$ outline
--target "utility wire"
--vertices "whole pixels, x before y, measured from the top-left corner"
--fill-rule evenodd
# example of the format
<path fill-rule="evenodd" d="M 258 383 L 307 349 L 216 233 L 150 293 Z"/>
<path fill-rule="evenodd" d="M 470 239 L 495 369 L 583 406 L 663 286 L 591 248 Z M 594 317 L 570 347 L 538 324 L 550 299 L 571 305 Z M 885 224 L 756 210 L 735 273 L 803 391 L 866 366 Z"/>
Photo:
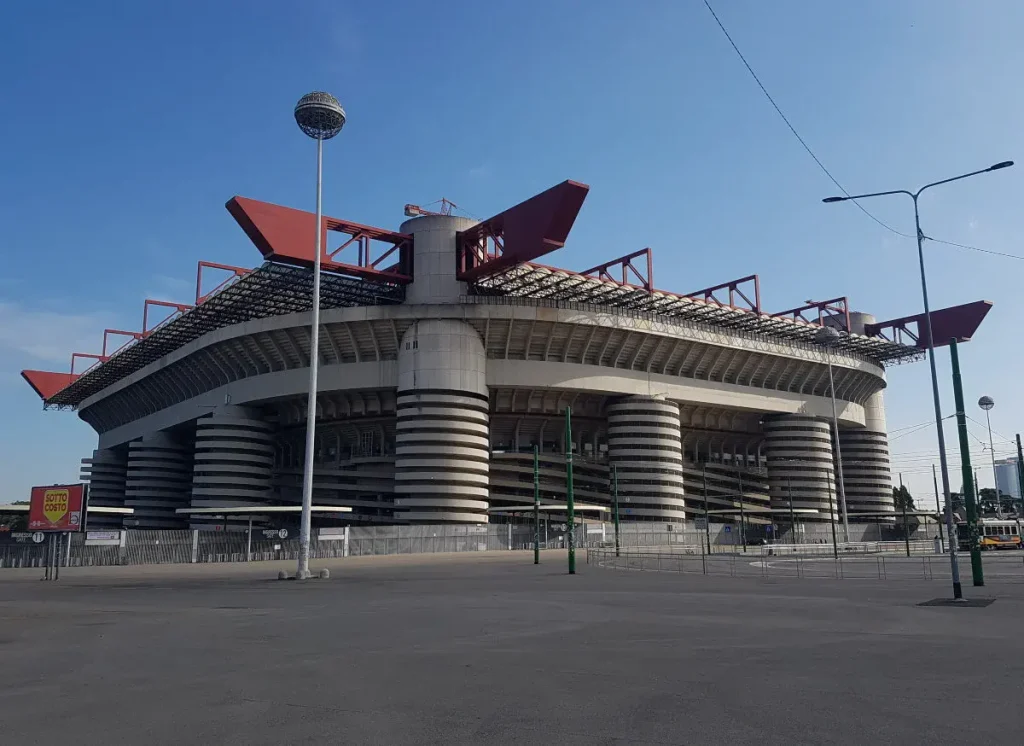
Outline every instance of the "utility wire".
<path fill-rule="evenodd" d="M 1019 260 L 1024 260 L 1024 257 L 1012 254 L 985 249 L 971 245 L 963 244 L 935 238 L 925 235 L 925 239 L 936 243 L 943 244 L 964 249 L 997 256 Z"/>
<path fill-rule="evenodd" d="M 991 432 L 998 437 L 1003 439 L 1003 442 L 1013 445 L 1015 447 L 1016 443 L 1016 439 L 1011 439 L 1003 435 L 994 429 L 992 429 Z M 970 420 L 979 426 L 987 428 L 987 425 L 975 419 L 968 415 L 965 415 L 968 420 Z"/>
<path fill-rule="evenodd" d="M 824 173 L 849 201 L 853 202 L 863 213 L 880 226 L 901 237 L 917 239 L 915 235 L 902 232 L 884 222 L 869 211 L 857 200 L 852 199 L 850 194 L 828 169 L 798 132 L 766 88 L 731 36 L 708 0 L 702 0 L 722 32 L 762 92 L 796 139 Z M 924 236 L 927 240 L 968 250 L 1020 260 L 1024 260 L 1024 257 L 934 238 L 929 236 Z"/>

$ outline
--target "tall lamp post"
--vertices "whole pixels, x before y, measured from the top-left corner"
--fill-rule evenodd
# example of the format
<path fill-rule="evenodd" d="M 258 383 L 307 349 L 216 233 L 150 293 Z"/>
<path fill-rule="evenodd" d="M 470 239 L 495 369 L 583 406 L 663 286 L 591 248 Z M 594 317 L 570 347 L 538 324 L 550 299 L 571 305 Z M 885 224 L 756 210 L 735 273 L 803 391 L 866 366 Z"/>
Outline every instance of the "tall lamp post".
<path fill-rule="evenodd" d="M 994 400 L 988 396 L 982 396 L 978 402 L 979 407 L 985 411 L 989 438 L 989 444 L 995 491 L 996 501 L 996 512 L 997 518 L 1000 513 L 999 480 L 996 468 L 994 448 L 990 417 L 990 412 L 994 407 Z"/>
<path fill-rule="evenodd" d="M 943 492 L 946 504 L 947 536 L 954 536 L 950 498 L 949 476 L 936 365 L 923 250 L 924 235 L 920 226 L 918 199 L 923 192 L 932 187 L 960 180 L 1012 166 L 1014 161 L 1003 161 L 986 168 L 924 185 L 915 192 L 904 190 L 895 190 L 840 197 L 827 197 L 822 200 L 826 203 L 832 203 L 899 194 L 908 195 L 914 203 L 915 222 L 925 320 L 925 340 L 928 352 L 938 444 Z M 954 598 L 963 598 L 955 546 L 951 539 L 950 559 Z"/>
<path fill-rule="evenodd" d="M 315 242 L 310 351 L 310 371 L 303 478 L 299 557 L 296 578 L 303 581 L 310 576 L 309 568 L 316 406 L 319 353 L 319 324 L 322 236 L 322 164 L 323 142 L 336 136 L 344 126 L 346 118 L 343 108 L 333 96 L 325 92 L 313 92 L 302 97 L 295 107 L 294 116 L 299 128 L 307 135 L 317 141 L 316 211 L 315 226 Z"/>
<path fill-rule="evenodd" d="M 840 334 L 835 328 L 825 326 L 818 330 L 815 336 L 816 342 L 825 348 L 828 368 L 830 394 L 832 409 L 832 422 L 835 446 L 835 461 L 837 481 L 837 488 L 842 515 L 844 536 L 844 542 L 849 543 L 850 539 L 847 507 L 840 440 L 832 362 L 831 349 L 840 341 Z"/>

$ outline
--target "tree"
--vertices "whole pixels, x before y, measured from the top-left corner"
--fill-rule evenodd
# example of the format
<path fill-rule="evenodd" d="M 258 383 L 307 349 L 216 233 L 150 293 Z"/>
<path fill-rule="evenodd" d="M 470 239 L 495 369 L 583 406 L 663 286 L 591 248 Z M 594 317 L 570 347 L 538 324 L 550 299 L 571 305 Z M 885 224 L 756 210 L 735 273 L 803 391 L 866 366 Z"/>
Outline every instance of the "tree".
<path fill-rule="evenodd" d="M 982 512 L 989 512 L 994 513 L 998 512 L 998 502 L 995 488 L 982 488 L 978 491 L 979 505 Z"/>
<path fill-rule="evenodd" d="M 0 506 L 0 526 L 4 527 L 6 531 L 23 531 L 27 530 L 27 516 L 23 513 L 4 512 L 2 506 Z M 15 501 L 11 505 L 26 505 L 29 501 Z"/>
<path fill-rule="evenodd" d="M 913 498 L 905 485 L 898 487 L 893 487 L 893 501 L 896 511 L 901 512 L 905 509 L 909 512 L 916 511 Z"/>

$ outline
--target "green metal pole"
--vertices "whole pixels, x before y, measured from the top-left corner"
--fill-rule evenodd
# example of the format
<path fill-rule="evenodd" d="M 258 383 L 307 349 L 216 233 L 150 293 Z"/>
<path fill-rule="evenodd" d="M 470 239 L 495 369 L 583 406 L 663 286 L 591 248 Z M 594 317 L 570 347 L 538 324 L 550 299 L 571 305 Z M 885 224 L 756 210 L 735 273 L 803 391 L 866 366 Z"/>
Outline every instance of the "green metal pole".
<path fill-rule="evenodd" d="M 620 529 L 619 506 L 618 484 L 617 477 L 617 466 L 613 464 L 612 469 L 613 493 L 613 509 L 615 540 L 615 547 L 616 557 L 620 557 Z"/>
<path fill-rule="evenodd" d="M 957 425 L 961 457 L 963 485 L 966 507 L 973 585 L 984 586 L 984 576 L 978 529 L 978 514 L 975 496 L 973 474 L 970 461 L 968 435 L 960 369 L 958 354 L 957 343 L 954 338 L 950 343 L 950 350 Z"/>
<path fill-rule="evenodd" d="M 1021 502 L 1021 508 L 1024 508 L 1024 450 L 1022 450 L 1021 434 L 1016 434 L 1017 460 L 1018 486 L 1018 490 Z M 1017 515 L 1021 517 L 1022 511 L 1018 510 Z"/>
<path fill-rule="evenodd" d="M 747 552 L 745 517 L 743 499 L 743 483 L 741 470 L 737 469 L 740 513 L 740 533 L 743 552 Z"/>
<path fill-rule="evenodd" d="M 940 541 L 940 548 L 943 554 L 945 553 L 945 547 L 943 527 L 943 514 L 940 502 L 937 477 L 935 464 L 932 465 L 933 481 L 935 491 L 938 529 Z"/>
<path fill-rule="evenodd" d="M 794 545 L 799 543 L 797 540 L 797 535 L 794 512 L 792 498 L 792 490 L 791 479 L 787 478 L 789 512 L 791 525 L 792 541 Z"/>
<path fill-rule="evenodd" d="M 534 564 L 539 564 L 540 552 L 540 513 L 539 468 L 539 446 L 534 444 L 533 463 L 534 501 Z"/>
<path fill-rule="evenodd" d="M 1022 542 L 1021 547 L 1024 548 L 1024 535 L 1022 535 L 1022 531 L 1020 518 L 1024 515 L 1024 451 L 1022 448 L 1021 438 L 1020 434 L 1016 434 L 1017 458 L 1018 488 L 1020 506 L 1014 506 L 1018 531 L 1018 536 Z M 1011 496 L 1011 506 L 1013 503 Z"/>
<path fill-rule="evenodd" d="M 712 553 L 710 537 L 709 511 L 708 506 L 708 493 L 706 467 L 706 463 L 702 465 L 703 487 L 704 512 L 705 530 L 707 545 L 707 552 L 709 555 Z"/>
<path fill-rule="evenodd" d="M 899 474 L 900 492 L 900 496 L 902 507 L 902 513 L 905 542 L 906 556 L 909 558 L 911 554 L 909 538 L 909 533 L 908 520 L 906 506 L 906 501 L 903 497 L 903 484 L 902 473 Z"/>
<path fill-rule="evenodd" d="M 565 437 L 566 459 L 566 492 L 568 535 L 568 574 L 576 574 L 575 544 L 574 497 L 573 488 L 573 479 L 571 421 L 571 408 L 567 406 L 565 412 Z"/>
<path fill-rule="evenodd" d="M 831 479 L 826 471 L 826 482 L 828 491 L 829 503 L 829 512 L 833 545 L 834 558 L 838 561 L 838 556 L 837 541 L 835 521 L 833 499 L 831 485 Z"/>

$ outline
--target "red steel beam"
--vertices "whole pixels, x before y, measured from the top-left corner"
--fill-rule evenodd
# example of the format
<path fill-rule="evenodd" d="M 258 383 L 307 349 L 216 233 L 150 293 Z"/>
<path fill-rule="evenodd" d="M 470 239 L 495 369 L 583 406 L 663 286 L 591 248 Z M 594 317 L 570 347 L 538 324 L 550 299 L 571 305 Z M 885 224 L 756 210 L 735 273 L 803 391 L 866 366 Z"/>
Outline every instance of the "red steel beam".
<path fill-rule="evenodd" d="M 30 370 L 23 370 L 20 374 L 44 402 L 52 397 L 75 381 L 80 375 L 71 373 Z"/>
<path fill-rule="evenodd" d="M 242 277 L 252 271 L 251 269 L 205 261 L 199 261 L 197 271 L 195 304 L 198 305 L 206 299 L 217 292 L 234 279 Z M 202 293 L 202 280 L 204 268 L 228 271 L 233 273 L 207 293 Z"/>
<path fill-rule="evenodd" d="M 630 273 L 639 281 L 639 286 L 650 292 L 654 292 L 653 279 L 653 251 L 648 247 L 578 273 L 586 276 L 596 276 L 600 279 L 615 282 L 620 282 L 612 276 L 608 269 L 621 268 L 621 285 L 632 285 Z M 645 265 L 639 270 L 631 261 L 640 257 L 645 257 Z"/>
<path fill-rule="evenodd" d="M 108 357 L 114 354 L 122 349 L 132 342 L 141 339 L 144 335 L 140 332 L 111 329 L 105 329 L 103 337 L 102 355 Z M 108 338 L 111 336 L 125 336 L 131 338 L 115 349 L 108 352 Z"/>
<path fill-rule="evenodd" d="M 85 353 L 73 352 L 71 358 L 71 362 L 70 371 L 71 375 L 76 375 L 74 369 L 76 359 L 91 359 L 95 361 L 86 371 L 98 363 L 106 362 L 109 358 L 109 356 L 90 353 Z"/>
<path fill-rule="evenodd" d="M 771 317 L 787 317 L 791 316 L 794 320 L 798 319 L 806 323 L 824 326 L 826 317 L 838 320 L 842 322 L 838 330 L 850 332 L 850 322 L 848 302 L 846 296 L 823 301 L 815 301 L 793 309 L 772 314 Z M 817 319 L 812 320 L 805 317 L 804 312 L 812 310 L 817 311 Z"/>
<path fill-rule="evenodd" d="M 755 274 L 686 294 L 686 297 L 698 299 L 724 307 L 728 307 L 753 312 L 757 314 L 762 314 L 759 281 L 759 276 Z M 753 300 L 742 290 L 741 285 L 753 282 Z M 723 290 L 728 290 L 728 302 L 723 302 L 716 297 L 715 293 Z M 737 295 L 748 305 L 742 307 L 736 304 Z"/>
<path fill-rule="evenodd" d="M 456 246 L 458 280 L 471 281 L 535 259 L 563 247 L 589 190 L 589 185 L 567 180 L 508 209 L 459 234 Z"/>
<path fill-rule="evenodd" d="M 325 216 L 321 228 L 321 265 L 323 270 L 374 281 L 398 284 L 406 284 L 412 281 L 413 236 Z M 315 261 L 315 214 L 237 196 L 225 203 L 228 210 L 267 260 L 310 267 Z M 328 243 L 329 232 L 341 233 L 349 237 L 338 248 L 331 250 Z M 400 271 L 379 268 L 380 263 L 397 253 Z M 351 247 L 355 247 L 356 263 L 339 261 L 339 254 Z M 377 246 L 380 253 L 374 258 L 373 253 Z"/>
<path fill-rule="evenodd" d="M 979 300 L 971 303 L 946 308 L 930 312 L 935 346 L 946 346 L 953 338 L 960 342 L 966 342 L 970 340 L 992 307 L 992 301 Z M 880 337 L 889 341 L 907 345 L 906 339 L 910 339 L 910 344 L 920 349 L 927 349 L 925 314 L 921 314 L 865 325 L 865 334 L 870 337 Z"/>
<path fill-rule="evenodd" d="M 151 299 L 145 299 L 142 330 L 142 335 L 146 336 L 163 323 L 180 313 L 183 313 L 193 307 L 192 305 Z M 172 313 L 165 317 L 152 328 L 151 330 L 148 325 L 149 313 L 149 306 L 157 306 L 175 309 Z"/>

